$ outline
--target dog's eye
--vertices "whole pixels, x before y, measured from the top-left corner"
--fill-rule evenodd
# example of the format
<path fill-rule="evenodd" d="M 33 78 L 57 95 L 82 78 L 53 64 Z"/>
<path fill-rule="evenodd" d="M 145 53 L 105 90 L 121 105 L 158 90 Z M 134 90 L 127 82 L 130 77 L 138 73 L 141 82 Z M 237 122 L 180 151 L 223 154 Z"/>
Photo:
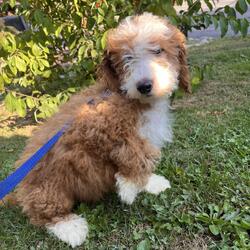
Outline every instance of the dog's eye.
<path fill-rule="evenodd" d="M 157 55 L 161 54 L 164 50 L 165 49 L 160 48 L 159 49 L 153 50 L 152 49 L 152 53 Z"/>
<path fill-rule="evenodd" d="M 125 62 L 129 62 L 129 61 L 133 60 L 133 56 L 127 55 L 125 57 L 124 55 L 124 60 Z"/>

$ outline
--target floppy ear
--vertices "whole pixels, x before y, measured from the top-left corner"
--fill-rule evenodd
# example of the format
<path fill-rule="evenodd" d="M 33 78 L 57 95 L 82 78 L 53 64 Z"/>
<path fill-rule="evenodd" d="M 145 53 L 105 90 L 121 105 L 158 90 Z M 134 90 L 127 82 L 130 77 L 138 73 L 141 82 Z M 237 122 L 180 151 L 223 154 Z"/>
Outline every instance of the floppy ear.
<path fill-rule="evenodd" d="M 180 64 L 179 81 L 179 86 L 186 91 L 186 92 L 191 93 L 191 87 L 189 71 L 187 61 L 187 54 L 185 45 L 186 41 L 186 39 L 184 35 L 181 31 L 178 30 L 177 33 L 177 41 L 179 50 L 178 59 Z"/>
<path fill-rule="evenodd" d="M 99 67 L 97 72 L 99 77 L 98 77 L 101 84 L 105 86 L 105 88 L 106 88 L 112 91 L 117 91 L 119 88 L 119 82 L 117 74 L 113 66 L 113 64 L 111 60 L 111 55 L 108 51 L 104 51 L 104 56 L 102 61 Z"/>

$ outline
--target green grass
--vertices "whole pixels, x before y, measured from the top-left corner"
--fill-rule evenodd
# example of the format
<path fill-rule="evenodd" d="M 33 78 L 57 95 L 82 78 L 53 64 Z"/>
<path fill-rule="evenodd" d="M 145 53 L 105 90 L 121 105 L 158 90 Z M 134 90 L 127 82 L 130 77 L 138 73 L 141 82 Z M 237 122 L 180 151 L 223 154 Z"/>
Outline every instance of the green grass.
<path fill-rule="evenodd" d="M 82 214 L 89 221 L 90 233 L 85 244 L 77 249 L 209 249 L 249 249 L 250 210 L 250 93 L 250 37 L 243 39 L 238 38 L 218 40 L 206 45 L 190 48 L 190 61 L 199 65 L 213 63 L 213 72 L 193 94 L 174 101 L 175 124 L 174 128 L 175 138 L 173 143 L 165 148 L 162 160 L 158 167 L 157 172 L 167 177 L 172 184 L 172 188 L 156 197 L 149 194 L 141 194 L 132 206 L 122 205 L 116 194 L 109 194 L 105 200 L 93 205 L 81 204 L 75 208 L 77 214 Z M 44 230 L 31 226 L 18 208 L 6 208 L 0 207 L 0 249 L 70 249 L 67 245 L 48 235 Z M 0 162 L 0 179 L 7 175 L 23 147 L 25 139 L 30 136 L 30 127 L 23 125 L 17 127 L 8 121 L 0 122 L 3 126 L 0 130 Z"/>

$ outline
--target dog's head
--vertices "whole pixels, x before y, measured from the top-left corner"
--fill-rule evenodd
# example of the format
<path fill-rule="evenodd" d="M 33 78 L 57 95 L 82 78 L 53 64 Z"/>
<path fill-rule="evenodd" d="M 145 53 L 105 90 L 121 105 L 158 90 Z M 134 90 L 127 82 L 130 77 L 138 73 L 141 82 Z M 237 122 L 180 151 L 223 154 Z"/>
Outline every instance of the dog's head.
<path fill-rule="evenodd" d="M 153 15 L 149 13 L 145 13 L 137 16 L 128 17 L 122 21 L 116 29 L 109 31 L 107 38 L 107 46 L 104 59 L 102 64 L 102 68 L 106 83 L 110 89 L 123 91 L 129 98 L 138 99 L 147 102 L 153 99 L 169 95 L 180 85 L 185 91 L 190 92 L 188 65 L 187 67 L 185 44 L 185 37 L 177 28 L 167 22 L 167 20 Z"/>

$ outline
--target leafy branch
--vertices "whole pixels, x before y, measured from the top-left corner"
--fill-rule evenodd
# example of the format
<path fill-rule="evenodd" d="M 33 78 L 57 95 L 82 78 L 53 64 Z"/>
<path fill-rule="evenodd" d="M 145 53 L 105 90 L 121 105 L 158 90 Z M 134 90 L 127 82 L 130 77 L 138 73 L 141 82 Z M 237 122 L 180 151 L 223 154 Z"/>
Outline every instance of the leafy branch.
<path fill-rule="evenodd" d="M 80 0 L 76 1 L 72 0 L 38 0 L 32 1 L 20 0 L 18 6 L 15 0 L 5 0 L 0 5 L 0 13 L 8 13 L 9 9 L 16 15 L 22 15 L 30 26 L 29 30 L 21 33 L 0 24 L 0 91 L 5 99 L 5 105 L 7 109 L 23 117 L 30 111 L 34 113 L 37 120 L 45 118 L 53 114 L 59 104 L 67 100 L 70 94 L 85 86 L 92 84 L 95 80 L 95 70 L 100 61 L 102 52 L 105 47 L 105 31 L 116 26 L 119 21 L 126 16 L 148 11 L 161 16 L 167 16 L 171 23 L 176 25 L 187 35 L 190 30 L 206 28 L 212 24 L 216 29 L 220 28 L 222 37 L 226 34 L 230 25 L 235 34 L 241 33 L 242 36 L 246 36 L 248 31 L 249 23 L 246 18 L 238 18 L 236 13 L 244 14 L 249 6 L 250 0 L 238 0 L 234 8 L 228 5 L 216 9 L 214 0 L 201 1 L 197 0 L 131 0 L 127 1 L 121 0 Z M 195 65 L 191 65 L 193 87 L 203 79 L 206 70 Z M 186 10 L 178 12 L 176 7 L 186 5 Z M 203 8 L 202 2 L 207 6 L 208 11 Z"/>

